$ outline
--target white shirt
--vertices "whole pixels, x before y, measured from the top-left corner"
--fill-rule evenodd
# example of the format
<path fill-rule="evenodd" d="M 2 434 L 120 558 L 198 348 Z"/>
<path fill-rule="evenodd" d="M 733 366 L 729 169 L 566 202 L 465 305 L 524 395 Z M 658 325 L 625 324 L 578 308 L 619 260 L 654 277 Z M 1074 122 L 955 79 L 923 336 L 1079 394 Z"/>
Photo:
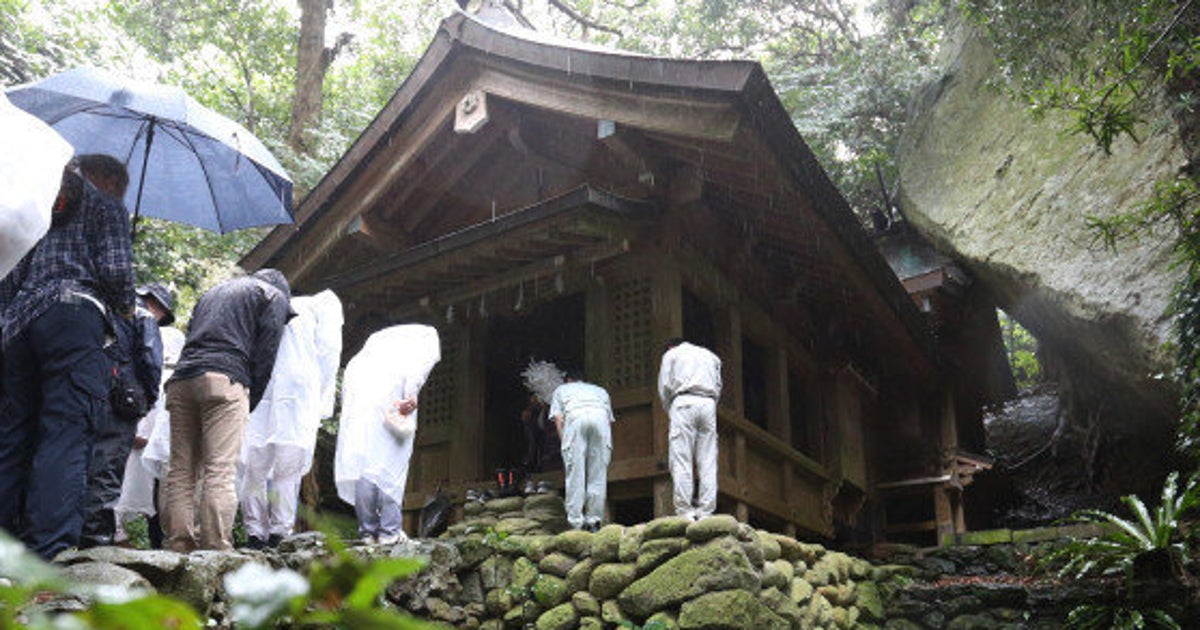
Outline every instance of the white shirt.
<path fill-rule="evenodd" d="M 721 370 L 721 360 L 714 353 L 703 347 L 684 342 L 663 353 L 658 382 L 658 391 L 663 407 L 669 409 L 672 401 L 678 395 L 689 394 L 719 399 L 722 387 Z"/>
<path fill-rule="evenodd" d="M 603 388 L 589 383 L 581 382 L 571 382 L 558 386 L 552 395 L 549 413 L 550 418 L 562 416 L 564 423 L 577 414 L 592 412 L 599 412 L 606 415 L 610 423 L 614 421 L 609 394 Z"/>

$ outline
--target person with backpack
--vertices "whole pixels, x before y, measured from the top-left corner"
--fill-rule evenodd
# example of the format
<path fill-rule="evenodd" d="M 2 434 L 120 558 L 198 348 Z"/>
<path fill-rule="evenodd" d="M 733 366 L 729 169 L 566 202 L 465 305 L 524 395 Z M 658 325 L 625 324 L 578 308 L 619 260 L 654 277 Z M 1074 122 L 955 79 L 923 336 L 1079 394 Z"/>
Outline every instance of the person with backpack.
<path fill-rule="evenodd" d="M 135 444 L 138 424 L 151 410 L 159 397 L 159 387 L 163 366 L 163 348 L 159 327 L 168 326 L 174 321 L 173 300 L 168 289 L 159 282 L 137 288 L 137 304 L 134 319 L 116 322 L 116 341 L 106 349 L 116 366 L 110 391 L 110 411 L 94 430 L 94 434 L 88 471 L 88 490 L 83 504 L 84 522 L 80 544 L 81 548 L 114 544 L 117 526 L 114 508 L 120 496 L 129 455 Z"/>
<path fill-rule="evenodd" d="M 67 168 L 55 203 L 49 232 L 0 283 L 0 337 L 4 358 L 4 409 L 0 411 L 0 526 L 21 539 L 35 553 L 47 560 L 78 543 L 83 523 L 81 504 L 86 492 L 92 428 L 105 420 L 113 363 L 104 353 L 106 338 L 114 332 L 111 322 L 134 316 L 133 259 L 129 215 L 121 203 L 96 189 L 72 167 Z"/>

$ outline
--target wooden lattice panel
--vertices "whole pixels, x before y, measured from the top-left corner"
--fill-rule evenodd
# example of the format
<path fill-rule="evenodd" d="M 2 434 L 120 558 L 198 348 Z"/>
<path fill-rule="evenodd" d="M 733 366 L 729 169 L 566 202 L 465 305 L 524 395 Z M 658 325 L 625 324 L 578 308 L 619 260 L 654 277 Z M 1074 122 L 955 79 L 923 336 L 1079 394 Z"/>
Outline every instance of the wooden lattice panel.
<path fill-rule="evenodd" d="M 432 371 L 420 394 L 420 424 L 431 427 L 447 425 L 453 419 L 453 402 L 456 396 L 457 386 L 457 358 L 460 345 L 459 336 L 444 330 L 441 337 L 441 359 Z"/>
<path fill-rule="evenodd" d="M 613 388 L 643 387 L 651 383 L 650 366 L 653 341 L 652 336 L 652 290 L 650 277 L 627 279 L 616 284 L 611 295 L 613 330 Z"/>

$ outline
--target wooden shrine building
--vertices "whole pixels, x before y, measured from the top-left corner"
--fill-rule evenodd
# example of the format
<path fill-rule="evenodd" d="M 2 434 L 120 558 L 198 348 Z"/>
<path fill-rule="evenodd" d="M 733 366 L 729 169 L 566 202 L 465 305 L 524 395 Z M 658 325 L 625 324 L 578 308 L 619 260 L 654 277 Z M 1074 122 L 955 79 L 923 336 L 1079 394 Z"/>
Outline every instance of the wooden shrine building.
<path fill-rule="evenodd" d="M 666 59 L 616 52 L 488 24 L 460 12 L 446 19 L 425 54 L 388 104 L 297 210 L 297 225 L 276 227 L 242 262 L 247 268 L 278 267 L 299 294 L 333 288 L 345 302 L 347 360 L 371 332 L 393 323 L 424 322 L 439 328 L 443 358 L 425 387 L 405 509 L 417 509 L 440 482 L 460 497 L 466 487 L 487 487 L 494 469 L 521 461 L 519 414 L 527 399 L 519 374 L 532 358 L 577 366 L 611 393 L 617 419 L 609 481 L 610 518 L 628 524 L 671 512 L 667 416 L 656 400 L 655 385 L 664 340 L 677 335 L 714 349 L 723 359 L 725 391 L 719 405 L 719 509 L 775 531 L 831 537 L 841 533 L 879 534 L 887 525 L 878 485 L 945 474 L 956 475 L 957 416 L 947 377 L 919 312 L 801 138 L 757 62 Z M 958 493 L 946 483 L 915 523 L 948 533 L 963 527 Z"/>

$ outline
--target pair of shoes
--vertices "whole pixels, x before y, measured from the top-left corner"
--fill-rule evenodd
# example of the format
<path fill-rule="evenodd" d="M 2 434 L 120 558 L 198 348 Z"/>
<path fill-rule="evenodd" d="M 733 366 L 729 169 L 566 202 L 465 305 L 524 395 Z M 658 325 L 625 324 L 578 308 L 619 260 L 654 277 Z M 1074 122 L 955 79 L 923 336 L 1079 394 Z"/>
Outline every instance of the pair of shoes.
<path fill-rule="evenodd" d="M 361 537 L 361 544 L 365 546 L 372 546 L 377 543 L 377 539 L 373 536 L 368 536 Z"/>
<path fill-rule="evenodd" d="M 523 488 L 523 494 L 528 495 L 537 493 L 538 483 L 531 479 L 526 481 Z"/>
<path fill-rule="evenodd" d="M 583 528 L 584 530 L 589 532 L 594 533 L 598 532 L 602 523 L 596 522 L 597 523 L 585 524 Z"/>
<path fill-rule="evenodd" d="M 266 542 L 266 546 L 270 548 L 277 548 L 283 540 L 284 536 L 280 534 L 270 534 Z"/>
<path fill-rule="evenodd" d="M 553 494 L 555 491 L 549 481 L 545 480 L 541 480 L 537 482 L 535 493 L 538 494 Z"/>
<path fill-rule="evenodd" d="M 265 548 L 268 542 L 254 536 L 248 536 L 246 544 L 243 547 L 244 549 L 261 550 Z"/>
<path fill-rule="evenodd" d="M 465 494 L 465 501 L 470 502 L 477 502 L 482 503 L 487 500 L 487 492 L 484 492 L 477 489 L 468 489 Z"/>
<path fill-rule="evenodd" d="M 403 533 L 395 535 L 390 535 L 380 536 L 377 540 L 378 544 L 383 545 L 393 545 L 403 541 L 407 541 L 408 539 L 407 535 Z"/>

